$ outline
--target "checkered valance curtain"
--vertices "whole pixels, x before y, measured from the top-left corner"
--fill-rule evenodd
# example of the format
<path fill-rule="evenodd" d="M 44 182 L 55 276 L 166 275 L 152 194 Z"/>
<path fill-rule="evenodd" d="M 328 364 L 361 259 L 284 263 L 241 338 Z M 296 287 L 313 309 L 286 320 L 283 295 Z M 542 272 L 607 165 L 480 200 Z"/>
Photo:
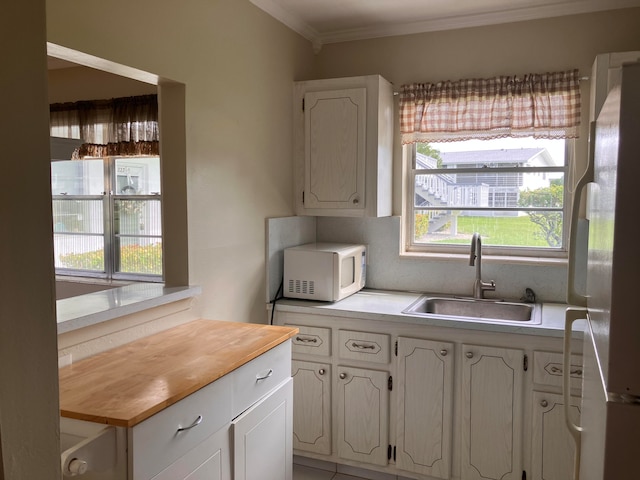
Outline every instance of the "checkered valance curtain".
<path fill-rule="evenodd" d="M 50 104 L 50 128 L 52 136 L 68 138 L 79 138 L 84 142 L 75 154 L 74 158 L 114 156 L 159 155 L 159 135 L 157 94 L 116 98 L 103 100 L 84 101 Z"/>
<path fill-rule="evenodd" d="M 457 141 L 472 139 L 485 139 L 532 136 L 538 138 L 577 138 L 580 123 L 581 103 L 578 70 L 562 72 L 526 75 L 521 78 L 513 76 L 502 76 L 486 79 L 473 79 L 433 83 L 402 85 L 400 95 L 400 125 L 403 143 Z"/>

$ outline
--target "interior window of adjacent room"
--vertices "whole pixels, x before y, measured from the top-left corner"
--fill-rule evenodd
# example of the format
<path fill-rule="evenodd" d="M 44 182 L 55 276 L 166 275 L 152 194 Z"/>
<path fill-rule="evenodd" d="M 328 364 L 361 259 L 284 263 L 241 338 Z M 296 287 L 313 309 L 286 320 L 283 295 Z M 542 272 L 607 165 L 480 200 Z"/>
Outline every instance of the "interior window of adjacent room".
<path fill-rule="evenodd" d="M 86 158 L 82 160 L 54 161 L 51 165 L 55 268 L 57 274 L 127 280 L 162 281 L 162 242 L 160 160 L 158 156 L 122 157 Z"/>

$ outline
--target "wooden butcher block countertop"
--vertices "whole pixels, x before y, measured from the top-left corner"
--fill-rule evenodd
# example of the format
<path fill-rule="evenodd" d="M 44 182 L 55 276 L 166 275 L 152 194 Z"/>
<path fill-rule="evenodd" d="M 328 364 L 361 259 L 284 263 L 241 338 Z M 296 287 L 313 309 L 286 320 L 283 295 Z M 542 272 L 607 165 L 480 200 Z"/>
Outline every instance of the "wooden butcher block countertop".
<path fill-rule="evenodd" d="M 295 335 L 299 329 L 287 327 L 207 320 L 196 320 L 82 360 L 60 369 L 59 378 L 61 416 L 125 427 L 133 426 L 246 363 Z"/>

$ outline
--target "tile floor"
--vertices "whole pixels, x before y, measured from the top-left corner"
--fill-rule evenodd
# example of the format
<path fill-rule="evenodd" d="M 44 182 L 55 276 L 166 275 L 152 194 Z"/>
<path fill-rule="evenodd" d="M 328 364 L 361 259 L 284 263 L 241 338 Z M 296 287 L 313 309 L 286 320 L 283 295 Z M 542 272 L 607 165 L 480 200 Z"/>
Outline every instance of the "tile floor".
<path fill-rule="evenodd" d="M 365 480 L 358 477 L 318 469 L 296 464 L 293 465 L 293 480 Z"/>

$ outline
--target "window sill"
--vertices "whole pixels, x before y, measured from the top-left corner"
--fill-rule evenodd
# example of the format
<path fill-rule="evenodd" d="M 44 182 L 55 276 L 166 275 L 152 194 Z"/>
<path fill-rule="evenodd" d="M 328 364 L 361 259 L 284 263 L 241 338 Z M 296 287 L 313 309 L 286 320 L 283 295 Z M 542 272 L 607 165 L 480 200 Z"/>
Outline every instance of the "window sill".
<path fill-rule="evenodd" d="M 483 252 L 482 259 L 482 263 L 510 264 L 514 264 L 536 266 L 566 266 L 568 262 L 567 258 L 563 257 L 543 257 L 529 256 L 491 255 Z M 404 259 L 420 259 L 436 261 L 452 261 L 456 262 L 460 261 L 469 262 L 469 253 L 445 253 L 405 251 L 400 253 L 400 257 Z"/>
<path fill-rule="evenodd" d="M 137 283 L 69 298 L 57 300 L 57 333 L 61 334 L 159 306 L 200 295 L 202 288 L 198 286 L 166 287 L 162 284 L 152 283 Z"/>

